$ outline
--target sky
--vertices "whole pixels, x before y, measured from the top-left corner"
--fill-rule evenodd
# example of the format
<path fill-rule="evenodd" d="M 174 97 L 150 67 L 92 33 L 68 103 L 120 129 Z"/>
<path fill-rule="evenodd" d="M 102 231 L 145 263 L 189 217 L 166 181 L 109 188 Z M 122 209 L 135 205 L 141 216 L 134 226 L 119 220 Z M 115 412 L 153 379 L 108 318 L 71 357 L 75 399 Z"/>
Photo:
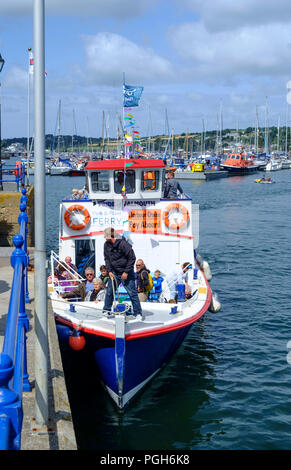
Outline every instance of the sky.
<path fill-rule="evenodd" d="M 225 128 L 244 128 L 255 125 L 256 113 L 261 126 L 290 124 L 291 113 L 287 104 L 287 83 L 291 78 L 291 0 L 49 0 L 45 0 L 46 133 L 100 137 L 102 133 L 102 115 L 105 114 L 105 134 L 115 137 L 119 118 L 123 112 L 123 73 L 126 84 L 144 87 L 139 106 L 131 109 L 141 136 L 175 133 L 201 132 L 203 125 L 206 130 L 216 130 L 221 125 Z M 0 0 L 0 51 L 5 61 L 0 77 L 1 88 L 1 138 L 28 137 L 28 121 L 33 135 L 33 111 L 28 120 L 28 96 L 33 101 L 33 78 L 30 84 L 31 93 L 28 95 L 28 48 L 33 48 L 33 0 Z M 57 123 L 59 104 L 61 102 L 61 122 Z"/>

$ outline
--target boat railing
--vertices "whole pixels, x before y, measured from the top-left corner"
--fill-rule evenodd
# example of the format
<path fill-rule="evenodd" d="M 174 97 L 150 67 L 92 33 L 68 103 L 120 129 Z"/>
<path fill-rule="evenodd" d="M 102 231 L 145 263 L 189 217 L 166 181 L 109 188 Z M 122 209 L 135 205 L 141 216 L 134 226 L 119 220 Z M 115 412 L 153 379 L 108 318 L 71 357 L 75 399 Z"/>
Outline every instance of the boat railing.
<path fill-rule="evenodd" d="M 77 285 L 85 280 L 74 268 L 65 261 L 60 259 L 58 255 L 52 250 L 51 253 L 51 283 L 53 287 L 58 293 L 62 293 L 66 290 L 72 290 Z M 69 275 L 70 279 L 58 279 L 55 274 L 55 269 L 57 266 L 63 268 Z"/>
<path fill-rule="evenodd" d="M 23 419 L 22 397 L 23 391 L 30 392 L 31 388 L 28 378 L 27 367 L 26 338 L 26 333 L 29 329 L 29 321 L 26 312 L 25 303 L 29 301 L 27 287 L 27 268 L 29 260 L 27 249 L 27 228 L 28 218 L 26 212 L 27 197 L 24 192 L 20 204 L 20 214 L 18 220 L 20 227 L 20 233 L 13 237 L 13 243 L 15 248 L 11 256 L 11 265 L 14 270 L 8 311 L 3 346 L 0 356 L 0 450 L 20 450 L 21 444 L 21 435 Z"/>

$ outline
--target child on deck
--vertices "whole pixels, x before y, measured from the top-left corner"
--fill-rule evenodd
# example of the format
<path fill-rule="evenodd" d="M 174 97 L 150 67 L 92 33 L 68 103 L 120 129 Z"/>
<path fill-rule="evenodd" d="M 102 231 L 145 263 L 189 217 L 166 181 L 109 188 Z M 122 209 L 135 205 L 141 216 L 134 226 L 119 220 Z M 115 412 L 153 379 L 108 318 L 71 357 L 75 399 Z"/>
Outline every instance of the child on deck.
<path fill-rule="evenodd" d="M 100 269 L 100 273 L 101 273 L 99 277 L 102 281 L 104 284 L 106 288 L 108 283 L 109 278 L 109 274 L 108 273 L 105 265 L 101 265 L 99 269 Z"/>
<path fill-rule="evenodd" d="M 154 293 L 153 295 L 155 300 L 158 301 L 161 293 L 162 291 L 162 283 L 164 279 L 165 278 L 161 277 L 161 272 L 158 270 L 157 269 L 154 273 L 153 282 L 154 289 Z"/>

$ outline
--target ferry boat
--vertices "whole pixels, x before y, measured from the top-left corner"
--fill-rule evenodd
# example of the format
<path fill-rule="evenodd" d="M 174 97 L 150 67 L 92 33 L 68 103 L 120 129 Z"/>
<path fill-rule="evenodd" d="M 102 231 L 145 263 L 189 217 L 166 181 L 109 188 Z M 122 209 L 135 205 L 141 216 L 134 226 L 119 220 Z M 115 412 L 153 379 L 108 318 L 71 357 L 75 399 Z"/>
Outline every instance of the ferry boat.
<path fill-rule="evenodd" d="M 60 203 L 59 220 L 59 253 L 51 253 L 51 266 L 52 276 L 48 287 L 60 342 L 93 356 L 98 366 L 103 385 L 120 410 L 161 370 L 171 358 L 193 325 L 208 311 L 219 311 L 219 302 L 209 285 L 211 274 L 209 266 L 197 253 L 199 237 L 199 205 L 192 205 L 192 198 L 176 199 L 163 199 L 163 189 L 166 168 L 162 160 L 137 158 L 96 161 L 89 161 L 85 168 L 88 199 L 79 200 L 65 199 Z M 83 273 L 86 267 L 93 266 L 98 277 L 99 266 L 104 265 L 104 229 L 112 227 L 131 244 L 137 259 L 142 259 L 151 273 L 159 269 L 164 279 L 159 299 L 150 292 L 148 302 L 141 302 L 142 314 L 135 315 L 132 305 L 122 288 L 117 291 L 110 315 L 103 311 L 104 301 L 98 303 L 73 299 L 66 300 L 60 297 L 61 290 L 73 287 L 64 287 L 65 283 L 54 278 L 55 262 L 60 263 L 70 270 L 64 259 L 69 256 L 76 268 L 73 272 L 74 283 L 84 281 Z M 171 273 L 181 269 L 181 265 L 187 262 L 189 294 L 185 296 L 185 285 L 178 286 L 178 293 L 174 300 L 171 299 Z M 117 185 L 120 173 L 127 179 L 122 189 Z"/>
<path fill-rule="evenodd" d="M 258 171 L 260 165 L 254 163 L 253 159 L 249 158 L 248 154 L 238 153 L 230 153 L 224 162 L 221 162 L 221 168 L 228 171 L 230 175 L 243 175 L 253 173 Z"/>

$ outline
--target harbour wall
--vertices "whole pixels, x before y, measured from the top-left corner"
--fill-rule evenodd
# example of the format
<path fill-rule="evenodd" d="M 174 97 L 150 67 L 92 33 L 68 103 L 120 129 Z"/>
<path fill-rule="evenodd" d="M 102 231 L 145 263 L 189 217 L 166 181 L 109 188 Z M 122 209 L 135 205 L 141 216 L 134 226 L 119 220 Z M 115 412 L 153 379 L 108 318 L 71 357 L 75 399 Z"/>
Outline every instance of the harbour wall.
<path fill-rule="evenodd" d="M 19 233 L 19 226 L 18 221 L 20 201 L 22 196 L 22 192 L 12 191 L 5 190 L 4 186 L 4 190 L 0 192 L 0 246 L 4 247 L 13 246 L 13 236 L 17 233 Z M 30 247 L 34 246 L 34 186 L 30 186 L 26 187 L 27 192 L 26 195 L 28 199 L 27 207 L 28 223 L 27 245 Z"/>

